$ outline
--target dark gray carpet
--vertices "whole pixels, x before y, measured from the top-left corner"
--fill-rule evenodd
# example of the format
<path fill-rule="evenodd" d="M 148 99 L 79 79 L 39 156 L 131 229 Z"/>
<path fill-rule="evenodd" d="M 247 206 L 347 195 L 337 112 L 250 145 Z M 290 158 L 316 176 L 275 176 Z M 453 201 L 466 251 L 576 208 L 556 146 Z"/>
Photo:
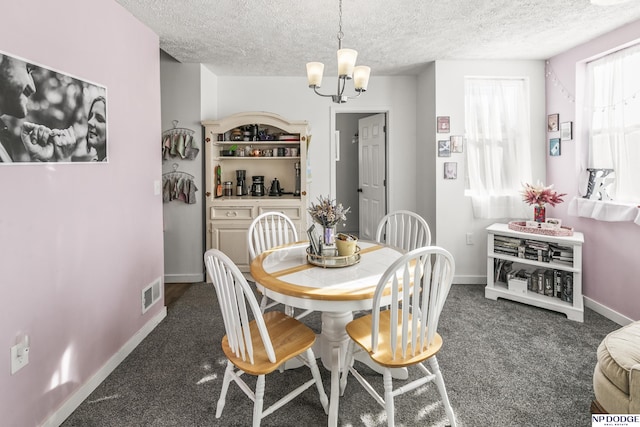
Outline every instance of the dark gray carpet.
<path fill-rule="evenodd" d="M 587 309 L 584 323 L 569 321 L 564 315 L 504 300 L 493 301 L 484 298 L 484 287 L 479 285 L 453 285 L 442 314 L 439 330 L 444 340 L 444 347 L 438 357 L 450 398 L 460 426 L 591 426 L 589 406 L 593 397 L 592 379 L 597 347 L 606 334 L 618 328 L 617 324 Z M 214 417 L 226 360 L 220 348 L 223 326 L 212 286 L 196 283 L 169 309 L 167 317 L 62 425 L 63 427 L 182 426 L 251 426 L 252 402 L 232 383 L 229 390 L 226 407 L 220 419 Z M 434 384 L 396 398 L 396 426 L 443 426 L 445 415 Z M 345 394 L 340 400 L 339 426 L 386 426 L 386 414 L 351 376 Z M 263 420 L 262 426 L 326 426 L 327 418 L 320 405 L 314 387 L 295 400 Z M 265 407 L 279 397 L 283 388 L 311 376 L 307 368 L 267 376 Z M 304 320 L 317 331 L 320 327 L 319 314 L 315 313 Z M 329 372 L 320 366 L 325 387 L 329 395 Z M 381 376 L 372 373 L 371 380 L 382 389 Z"/>

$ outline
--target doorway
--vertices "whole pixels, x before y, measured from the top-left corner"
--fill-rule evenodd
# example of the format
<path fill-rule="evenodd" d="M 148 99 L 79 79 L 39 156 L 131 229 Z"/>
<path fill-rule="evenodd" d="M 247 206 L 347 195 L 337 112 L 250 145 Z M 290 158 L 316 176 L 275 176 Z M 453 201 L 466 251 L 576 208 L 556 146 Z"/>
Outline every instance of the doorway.
<path fill-rule="evenodd" d="M 350 211 L 344 224 L 338 224 L 338 231 L 357 235 L 362 239 L 374 239 L 376 226 L 380 219 L 387 211 L 386 201 L 387 153 L 387 130 L 385 125 L 387 122 L 387 111 L 360 111 L 346 112 L 334 111 L 333 118 L 333 125 L 335 142 L 332 147 L 332 189 L 336 199 L 346 207 L 351 207 Z M 375 154 L 376 164 L 372 166 L 370 145 L 364 150 L 365 156 L 363 162 L 363 141 L 379 131 L 384 134 L 376 136 L 383 138 L 380 146 Z M 368 120 L 372 120 L 376 115 L 383 125 L 375 128 L 375 132 L 370 131 Z M 376 177 L 381 186 L 369 186 L 372 175 Z M 377 187 L 378 194 L 372 199 L 370 191 L 373 187 Z M 362 130 L 358 128 L 364 124 L 364 135 L 359 135 Z M 363 169 L 368 168 L 369 172 Z"/>

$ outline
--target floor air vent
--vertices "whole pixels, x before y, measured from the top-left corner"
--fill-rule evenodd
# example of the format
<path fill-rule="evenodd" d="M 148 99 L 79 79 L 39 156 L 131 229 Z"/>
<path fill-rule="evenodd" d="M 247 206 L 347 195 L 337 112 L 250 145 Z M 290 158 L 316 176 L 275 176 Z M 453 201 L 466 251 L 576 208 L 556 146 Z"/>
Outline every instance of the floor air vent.
<path fill-rule="evenodd" d="M 160 299 L 161 289 L 161 279 L 159 278 L 153 282 L 146 287 L 142 292 L 142 312 L 143 314 Z"/>

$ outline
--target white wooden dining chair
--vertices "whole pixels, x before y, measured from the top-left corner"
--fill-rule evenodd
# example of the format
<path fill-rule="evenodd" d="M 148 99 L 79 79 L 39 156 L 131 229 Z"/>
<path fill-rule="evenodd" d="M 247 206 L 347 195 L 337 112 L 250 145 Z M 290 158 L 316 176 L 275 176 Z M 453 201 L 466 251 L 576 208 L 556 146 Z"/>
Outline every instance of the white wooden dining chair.
<path fill-rule="evenodd" d="M 225 405 L 226 396 L 230 382 L 234 381 L 249 398 L 254 401 L 253 416 L 253 427 L 259 426 L 262 419 L 275 411 L 315 384 L 317 388 L 322 408 L 328 415 L 328 398 L 324 390 L 320 374 L 312 348 L 315 341 L 315 333 L 304 324 L 282 312 L 276 311 L 262 313 L 254 293 L 238 267 L 223 253 L 216 249 L 210 249 L 204 255 L 206 269 L 215 288 L 224 323 L 226 334 L 222 340 L 222 348 L 228 360 L 216 412 L 216 418 L 220 418 Z M 271 373 L 288 360 L 296 358 L 309 367 L 313 378 L 309 380 L 263 410 L 265 387 L 265 376 Z M 245 373 L 257 376 L 255 391 L 240 377 Z"/>
<path fill-rule="evenodd" d="M 345 361 L 346 367 L 340 380 L 340 393 L 344 393 L 349 373 L 353 375 L 371 396 L 386 410 L 388 426 L 394 426 L 394 398 L 435 380 L 450 425 L 456 427 L 455 415 L 448 398 L 443 378 L 436 357 L 443 344 L 442 338 L 437 332 L 439 317 L 451 286 L 455 270 L 454 260 L 450 253 L 439 247 L 431 246 L 416 249 L 402 256 L 387 269 L 378 283 L 374 296 L 371 314 L 356 319 L 347 324 L 346 330 L 351 339 L 348 346 Z M 355 367 L 354 354 L 363 351 L 383 371 L 384 397 L 379 393 Z M 394 389 L 391 369 L 408 367 L 416 365 L 423 375 L 416 379 L 411 379 Z M 390 304 L 388 309 L 381 311 L 381 304 Z M 424 366 L 424 361 L 429 363 L 431 371 Z"/>
<path fill-rule="evenodd" d="M 278 212 L 267 212 L 260 215 L 253 220 L 249 227 L 247 235 L 247 241 L 251 260 L 261 253 L 274 247 L 279 246 L 298 241 L 298 235 L 293 221 L 285 214 Z M 273 301 L 269 302 L 262 285 L 256 281 L 257 290 L 262 294 L 260 305 L 262 312 L 279 304 L 280 303 Z M 284 311 L 293 317 L 294 311 L 293 307 L 286 306 Z M 310 313 L 310 309 L 297 315 L 296 318 L 300 319 Z"/>
<path fill-rule="evenodd" d="M 376 241 L 382 243 L 402 249 L 406 251 L 410 251 L 417 248 L 431 245 L 431 232 L 426 220 L 419 215 L 413 212 L 405 210 L 399 210 L 387 214 L 379 222 L 376 233 Z"/>

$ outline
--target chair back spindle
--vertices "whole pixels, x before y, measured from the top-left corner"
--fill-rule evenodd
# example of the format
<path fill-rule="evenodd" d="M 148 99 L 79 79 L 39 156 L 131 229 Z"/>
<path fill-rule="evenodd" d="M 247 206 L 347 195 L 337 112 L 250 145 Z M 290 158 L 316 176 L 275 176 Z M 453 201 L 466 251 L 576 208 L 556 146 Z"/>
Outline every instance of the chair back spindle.
<path fill-rule="evenodd" d="M 399 210 L 385 215 L 379 223 L 376 232 L 376 241 L 408 251 L 421 247 L 429 246 L 431 243 L 431 235 L 429 227 L 425 219 L 413 212 L 404 210 Z"/>
<path fill-rule="evenodd" d="M 255 258 L 259 254 L 273 247 L 295 242 L 299 239 L 295 226 L 289 217 L 279 212 L 267 212 L 255 218 L 249 228 L 248 237 L 248 246 L 251 259 Z"/>

